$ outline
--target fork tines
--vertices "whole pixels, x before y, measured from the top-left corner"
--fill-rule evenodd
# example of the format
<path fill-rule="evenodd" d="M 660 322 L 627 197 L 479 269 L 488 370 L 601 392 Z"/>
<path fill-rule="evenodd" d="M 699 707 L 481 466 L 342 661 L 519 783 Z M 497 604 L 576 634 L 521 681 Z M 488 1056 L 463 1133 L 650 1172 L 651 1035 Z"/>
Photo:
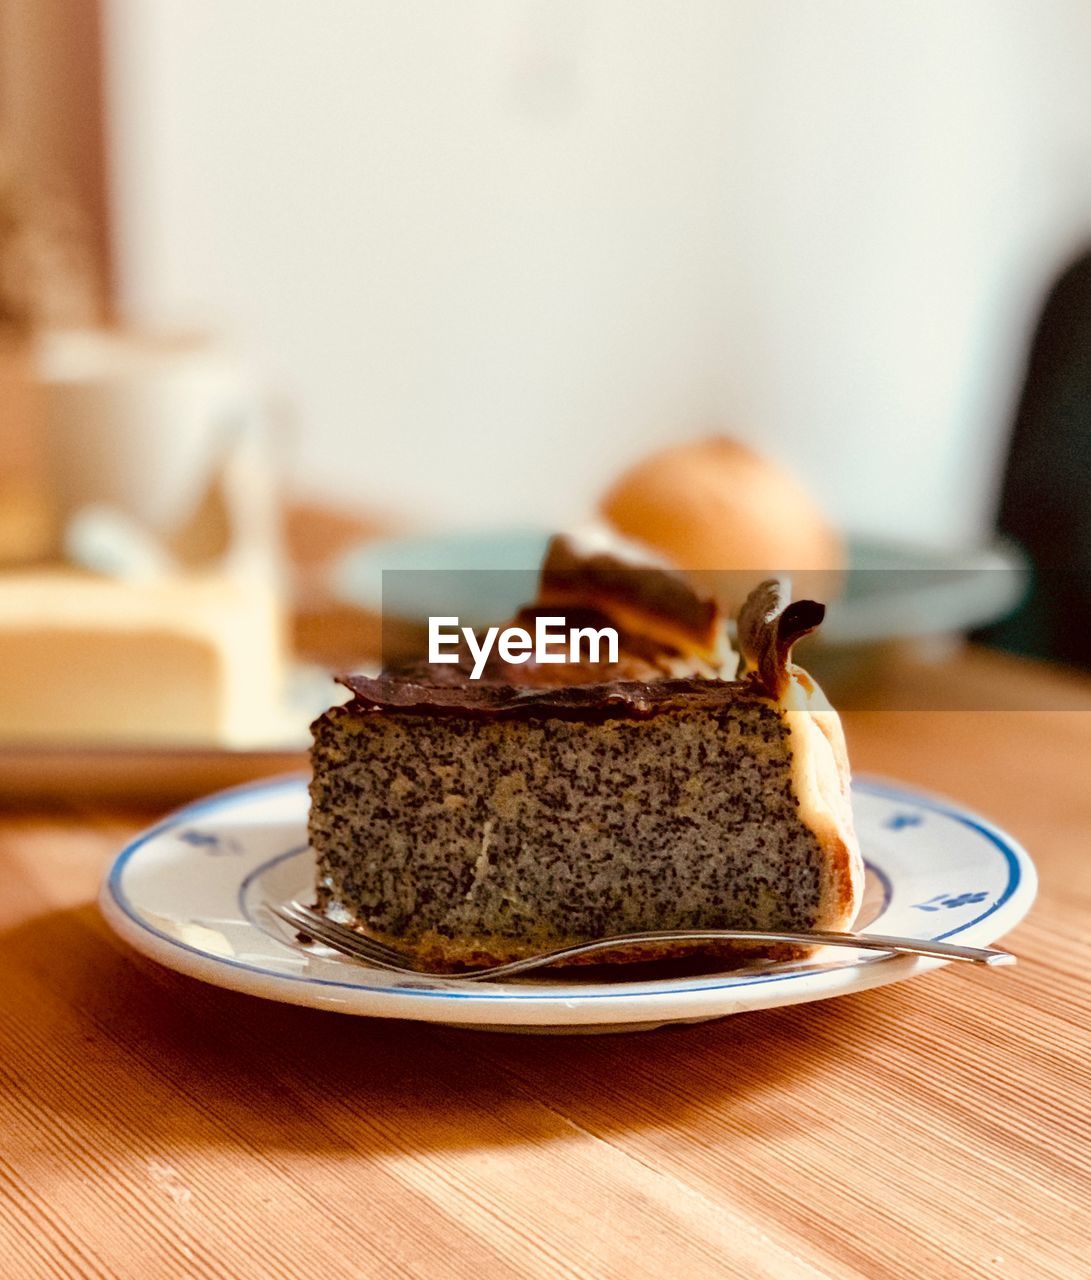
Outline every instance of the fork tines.
<path fill-rule="evenodd" d="M 269 904 L 269 909 L 282 920 L 312 939 L 325 943 L 335 950 L 379 968 L 410 973 L 415 972 L 409 956 L 350 927 L 331 920 L 318 911 L 294 900 L 285 903 Z"/>

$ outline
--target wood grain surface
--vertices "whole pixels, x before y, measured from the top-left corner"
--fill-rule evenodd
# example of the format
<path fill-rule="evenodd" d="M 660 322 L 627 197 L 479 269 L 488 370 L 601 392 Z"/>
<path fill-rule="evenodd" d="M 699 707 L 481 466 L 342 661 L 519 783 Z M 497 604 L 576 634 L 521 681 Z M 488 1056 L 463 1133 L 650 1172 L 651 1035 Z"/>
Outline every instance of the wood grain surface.
<path fill-rule="evenodd" d="M 950 691 L 967 690 L 967 710 L 853 711 L 846 720 L 855 766 L 944 792 L 992 817 L 1027 844 L 1042 873 L 1040 903 L 1009 940 L 1022 963 L 1000 973 L 946 969 L 900 985 L 830 1001 L 652 1033 L 591 1038 L 525 1038 L 352 1018 L 269 1003 L 204 986 L 137 958 L 107 931 L 92 902 L 101 874 L 120 843 L 159 813 L 92 801 L 5 808 L 0 824 L 0 1273 L 2 1277 L 227 1277 L 240 1280 L 339 1280 L 343 1277 L 716 1277 L 853 1280 L 986 1277 L 1071 1280 L 1088 1275 L 1091 1098 L 1091 841 L 1091 690 L 1085 682 L 1019 663 L 969 655 L 935 673 Z M 975 694 L 1005 682 L 1004 711 Z"/>

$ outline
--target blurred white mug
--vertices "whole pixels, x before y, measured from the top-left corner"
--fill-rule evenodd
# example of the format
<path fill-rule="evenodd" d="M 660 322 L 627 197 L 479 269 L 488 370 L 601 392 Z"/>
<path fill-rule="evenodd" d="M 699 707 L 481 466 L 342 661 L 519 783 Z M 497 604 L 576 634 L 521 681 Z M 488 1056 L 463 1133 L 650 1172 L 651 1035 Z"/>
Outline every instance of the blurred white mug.
<path fill-rule="evenodd" d="M 101 330 L 71 330 L 46 334 L 41 341 L 40 370 L 46 386 L 45 449 L 60 530 L 87 510 L 109 510 L 163 545 L 193 516 L 212 485 L 220 481 L 228 499 L 233 556 L 269 553 L 275 524 L 272 470 L 261 402 L 246 364 L 224 347 L 203 337 L 159 338 Z"/>

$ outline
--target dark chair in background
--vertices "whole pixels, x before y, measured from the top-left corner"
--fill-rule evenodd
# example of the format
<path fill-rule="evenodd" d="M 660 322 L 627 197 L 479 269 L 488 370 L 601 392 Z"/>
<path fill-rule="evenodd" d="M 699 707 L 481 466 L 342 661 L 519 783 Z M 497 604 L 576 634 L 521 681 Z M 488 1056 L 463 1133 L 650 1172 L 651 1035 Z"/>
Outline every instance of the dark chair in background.
<path fill-rule="evenodd" d="M 1002 492 L 997 528 L 1023 545 L 1033 564 L 1033 588 L 1018 613 L 983 632 L 980 638 L 997 647 L 1091 668 L 1091 254 L 1089 250 L 1067 269 L 1048 295 L 1033 339 L 1022 396 L 1015 421 Z"/>

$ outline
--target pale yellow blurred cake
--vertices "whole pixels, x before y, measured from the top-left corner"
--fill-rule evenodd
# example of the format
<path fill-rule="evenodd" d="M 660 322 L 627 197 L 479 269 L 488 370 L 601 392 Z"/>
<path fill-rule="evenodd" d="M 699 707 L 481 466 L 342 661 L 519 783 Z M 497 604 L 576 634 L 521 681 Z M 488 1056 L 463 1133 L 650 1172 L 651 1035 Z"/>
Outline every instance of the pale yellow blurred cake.
<path fill-rule="evenodd" d="M 210 746 L 246 747 L 264 744 L 282 731 L 282 694 L 286 666 L 284 622 L 276 591 L 268 584 L 217 574 L 174 576 L 161 581 L 133 583 L 58 568 L 0 574 L 0 744 Z"/>

